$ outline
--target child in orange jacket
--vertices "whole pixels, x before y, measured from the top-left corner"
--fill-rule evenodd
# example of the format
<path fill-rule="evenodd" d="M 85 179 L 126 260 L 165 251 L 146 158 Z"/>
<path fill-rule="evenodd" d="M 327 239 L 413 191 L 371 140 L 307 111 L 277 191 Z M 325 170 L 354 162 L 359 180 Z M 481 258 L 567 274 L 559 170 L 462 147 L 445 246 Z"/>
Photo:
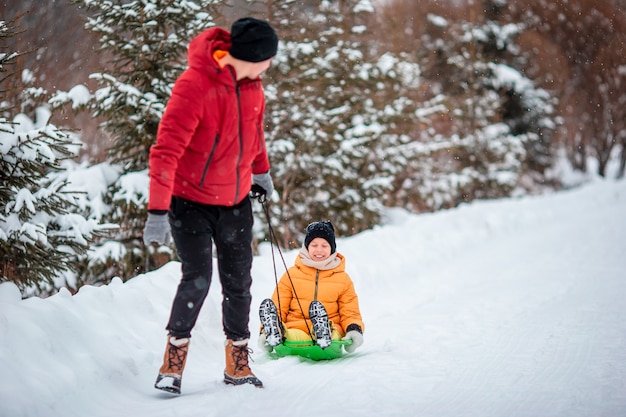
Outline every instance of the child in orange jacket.
<path fill-rule="evenodd" d="M 293 266 L 282 276 L 271 299 L 265 299 L 261 304 L 259 313 L 262 326 L 259 342 L 260 347 L 269 352 L 284 340 L 314 340 L 322 349 L 330 346 L 332 340 L 352 340 L 352 344 L 344 345 L 346 351 L 352 352 L 362 345 L 364 327 L 353 282 L 345 270 L 345 257 L 336 251 L 334 228 L 330 221 L 312 222 L 307 228 L 304 243 Z"/>

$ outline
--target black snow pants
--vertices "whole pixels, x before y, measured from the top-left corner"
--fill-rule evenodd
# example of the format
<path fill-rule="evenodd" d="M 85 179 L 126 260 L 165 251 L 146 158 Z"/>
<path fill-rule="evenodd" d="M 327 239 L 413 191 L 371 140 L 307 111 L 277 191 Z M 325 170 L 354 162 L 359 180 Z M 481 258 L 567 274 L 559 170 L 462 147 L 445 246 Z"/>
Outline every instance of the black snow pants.
<path fill-rule="evenodd" d="M 182 278 L 175 296 L 167 329 L 171 335 L 178 338 L 190 336 L 210 287 L 212 274 L 212 260 L 213 242 L 216 246 L 218 269 L 223 294 L 222 307 L 222 319 L 224 332 L 227 338 L 236 341 L 250 338 L 249 317 L 251 302 L 252 229 L 253 217 L 250 198 L 246 197 L 241 203 L 233 207 L 204 205 L 177 197 L 173 197 L 169 213 L 169 219 L 173 237 L 182 266 Z"/>

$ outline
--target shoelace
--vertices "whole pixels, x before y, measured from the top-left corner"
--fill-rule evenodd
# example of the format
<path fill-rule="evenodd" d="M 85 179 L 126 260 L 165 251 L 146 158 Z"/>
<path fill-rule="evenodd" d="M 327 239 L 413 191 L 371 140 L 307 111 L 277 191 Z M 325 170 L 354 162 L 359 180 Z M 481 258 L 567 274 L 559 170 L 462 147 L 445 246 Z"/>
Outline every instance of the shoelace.
<path fill-rule="evenodd" d="M 253 351 L 246 345 L 241 346 L 232 346 L 232 355 L 234 359 L 235 365 L 235 372 L 241 371 L 249 369 L 248 363 L 248 359 L 249 355 Z"/>
<path fill-rule="evenodd" d="M 168 351 L 168 356 L 169 366 L 172 371 L 174 371 L 176 367 L 178 373 L 182 371 L 183 365 L 186 355 L 186 346 L 182 347 L 177 347 L 174 345 L 170 344 Z"/>

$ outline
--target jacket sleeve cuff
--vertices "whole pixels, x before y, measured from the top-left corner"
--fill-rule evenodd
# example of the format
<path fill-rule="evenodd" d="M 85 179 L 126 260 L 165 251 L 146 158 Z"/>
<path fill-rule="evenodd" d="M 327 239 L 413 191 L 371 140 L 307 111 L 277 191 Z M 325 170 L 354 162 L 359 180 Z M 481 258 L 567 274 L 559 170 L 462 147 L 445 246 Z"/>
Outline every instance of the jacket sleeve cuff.
<path fill-rule="evenodd" d="M 352 323 L 353 324 L 349 324 L 346 329 L 346 333 L 350 331 L 356 331 L 361 334 L 363 334 L 363 332 L 361 328 L 358 324 Z"/>

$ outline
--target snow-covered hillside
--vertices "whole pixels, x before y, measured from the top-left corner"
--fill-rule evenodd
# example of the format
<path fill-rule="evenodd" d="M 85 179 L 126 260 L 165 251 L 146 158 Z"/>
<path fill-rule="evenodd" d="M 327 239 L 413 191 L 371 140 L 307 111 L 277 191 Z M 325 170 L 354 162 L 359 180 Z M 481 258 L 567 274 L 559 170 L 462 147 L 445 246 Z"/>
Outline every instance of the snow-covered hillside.
<path fill-rule="evenodd" d="M 538 197 L 476 203 L 424 216 L 391 211 L 386 225 L 350 238 L 338 238 L 338 250 L 347 256 L 347 266 L 359 294 L 365 325 L 365 344 L 356 352 L 335 361 L 315 363 L 295 358 L 275 359 L 257 351 L 251 366 L 266 388 L 224 386 L 222 380 L 224 361 L 219 282 L 215 280 L 193 336 L 181 397 L 174 397 L 152 388 L 165 346 L 165 326 L 181 265 L 172 262 L 158 271 L 104 287 L 83 287 L 75 297 L 64 291 L 50 298 L 21 300 L 18 289 L 11 284 L 0 284 L 0 417 L 107 417 L 129 415 L 134 417 L 291 416 L 550 417 L 616 417 L 626 415 L 626 302 L 626 182 L 595 181 L 581 188 Z M 270 248 L 266 245 L 253 264 L 253 311 L 273 291 L 274 277 Z M 292 264 L 297 251 L 284 253 L 288 265 Z M 250 329 L 258 329 L 258 316 L 253 313 Z"/>

